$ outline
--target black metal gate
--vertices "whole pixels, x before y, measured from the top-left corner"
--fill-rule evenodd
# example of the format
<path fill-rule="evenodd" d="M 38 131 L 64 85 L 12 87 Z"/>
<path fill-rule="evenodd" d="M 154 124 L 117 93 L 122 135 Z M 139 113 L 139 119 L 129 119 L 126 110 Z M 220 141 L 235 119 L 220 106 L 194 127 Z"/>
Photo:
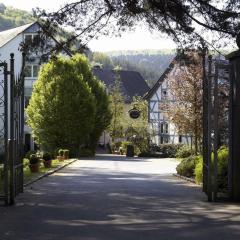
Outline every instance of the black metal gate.
<path fill-rule="evenodd" d="M 231 127 L 230 120 L 231 116 L 230 111 L 230 83 L 229 74 L 230 66 L 228 61 L 218 57 L 213 59 L 210 55 L 205 63 L 205 61 L 203 62 L 206 69 L 206 73 L 204 77 L 203 88 L 203 190 L 207 195 L 209 201 L 215 201 L 219 199 L 219 197 L 228 197 L 228 192 L 231 188 L 230 183 L 225 191 L 219 191 L 218 182 L 218 150 L 221 145 L 226 145 L 229 147 L 231 136 Z M 231 165 L 229 160 L 228 167 L 228 179 L 229 177 Z"/>
<path fill-rule="evenodd" d="M 10 64 L 8 70 L 8 64 L 5 62 L 0 63 L 0 136 L 0 141 L 1 160 L 0 165 L 2 169 L 0 186 L 1 192 L 0 198 L 5 201 L 5 204 L 9 205 L 14 204 L 16 195 L 23 191 L 23 145 L 24 123 L 24 73 L 23 68 L 20 75 L 21 76 L 15 77 L 14 68 L 14 54 L 11 54 Z"/>

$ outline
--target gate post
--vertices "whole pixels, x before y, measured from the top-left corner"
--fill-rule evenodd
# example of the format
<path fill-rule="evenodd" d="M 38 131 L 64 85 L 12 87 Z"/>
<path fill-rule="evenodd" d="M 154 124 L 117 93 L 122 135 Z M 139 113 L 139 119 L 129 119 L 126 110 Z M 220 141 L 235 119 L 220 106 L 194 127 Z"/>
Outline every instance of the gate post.
<path fill-rule="evenodd" d="M 230 123 L 229 144 L 229 166 L 228 170 L 229 172 L 229 190 L 230 198 L 234 201 L 240 201 L 240 124 L 239 126 L 240 120 L 240 50 L 239 50 L 232 53 L 227 56 L 230 62 L 230 109 L 229 113 L 230 113 L 229 119 Z M 240 43 L 239 46 L 240 48 Z"/>
<path fill-rule="evenodd" d="M 10 123 L 10 130 L 9 149 L 9 153 L 10 173 L 10 205 L 13 205 L 15 202 L 15 162 L 14 143 L 14 99 L 14 54 L 12 53 L 9 55 L 11 56 L 10 63 L 10 97 L 9 95 L 10 101 L 10 115 L 9 119 Z"/>

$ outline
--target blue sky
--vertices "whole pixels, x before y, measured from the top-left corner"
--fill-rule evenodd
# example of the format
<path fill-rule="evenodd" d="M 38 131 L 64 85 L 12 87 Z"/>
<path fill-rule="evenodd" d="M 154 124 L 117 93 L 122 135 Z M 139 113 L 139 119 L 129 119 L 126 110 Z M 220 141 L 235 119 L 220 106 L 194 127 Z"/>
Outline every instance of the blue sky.
<path fill-rule="evenodd" d="M 151 49 L 164 49 L 175 48 L 175 45 L 171 39 L 167 39 L 162 37 L 160 33 L 151 34 L 147 29 L 142 27 L 138 27 L 135 32 L 125 33 L 119 38 L 101 37 L 97 40 L 93 40 L 89 43 L 89 47 L 94 51 L 102 51 L 125 50 Z M 13 7 L 29 11 L 33 8 L 38 7 L 49 10 L 55 10 L 59 8 L 63 4 L 67 2 L 72 2 L 65 0 L 47 0 L 49 1 L 43 0 L 0 0 L 0 2 L 8 6 L 13 6 Z"/>

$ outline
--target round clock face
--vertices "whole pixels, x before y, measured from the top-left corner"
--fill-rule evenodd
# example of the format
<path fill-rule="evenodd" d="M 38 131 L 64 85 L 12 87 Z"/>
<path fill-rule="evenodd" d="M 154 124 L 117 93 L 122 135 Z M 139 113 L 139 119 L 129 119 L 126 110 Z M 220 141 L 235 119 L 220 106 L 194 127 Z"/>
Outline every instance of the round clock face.
<path fill-rule="evenodd" d="M 139 118 L 140 114 L 140 111 L 138 109 L 134 108 L 130 110 L 129 111 L 129 116 L 134 119 L 135 119 Z"/>

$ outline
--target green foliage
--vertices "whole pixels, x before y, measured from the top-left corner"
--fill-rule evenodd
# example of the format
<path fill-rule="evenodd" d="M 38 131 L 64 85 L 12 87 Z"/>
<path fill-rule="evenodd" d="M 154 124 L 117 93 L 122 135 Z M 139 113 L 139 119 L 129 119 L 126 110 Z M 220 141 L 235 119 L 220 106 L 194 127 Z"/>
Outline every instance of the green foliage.
<path fill-rule="evenodd" d="M 39 163 L 39 159 L 36 154 L 31 154 L 29 160 L 29 164 L 35 164 Z"/>
<path fill-rule="evenodd" d="M 93 153 L 90 149 L 86 148 L 82 148 L 80 151 L 80 152 L 79 156 L 82 157 L 92 157 L 93 155 Z"/>
<path fill-rule="evenodd" d="M 109 125 L 111 121 L 111 116 L 112 118 L 110 107 L 110 101 L 108 96 L 106 93 L 105 87 L 102 82 L 96 79 L 93 75 L 89 64 L 84 64 L 83 66 L 83 62 L 87 62 L 86 58 L 78 54 L 74 56 L 73 55 L 72 60 L 75 68 L 77 72 L 82 74 L 84 76 L 84 81 L 87 83 L 91 90 L 91 92 L 94 97 L 95 113 L 93 116 L 93 127 L 89 134 L 89 137 L 85 143 L 88 148 L 94 153 L 99 139 L 102 133 Z"/>
<path fill-rule="evenodd" d="M 28 159 L 30 159 L 30 157 L 32 154 L 36 154 L 36 151 L 32 150 L 28 151 L 25 155 L 25 158 Z"/>
<path fill-rule="evenodd" d="M 44 161 L 48 161 L 52 159 L 52 154 L 51 156 L 50 152 L 44 152 L 42 157 Z"/>
<path fill-rule="evenodd" d="M 177 158 L 186 158 L 194 154 L 194 151 L 187 145 L 185 145 L 181 147 L 177 150 L 176 157 Z"/>
<path fill-rule="evenodd" d="M 228 160 L 229 154 L 228 149 L 226 146 L 222 146 L 218 151 L 218 177 L 217 182 L 218 180 L 218 185 L 219 189 L 227 189 L 228 179 Z M 203 165 L 202 156 L 195 168 L 195 179 L 197 183 L 201 183 L 202 182 L 203 172 Z M 213 154 L 212 156 L 212 162 L 213 160 Z"/>
<path fill-rule="evenodd" d="M 34 19 L 32 15 L 26 11 L 17 9 L 11 7 L 7 7 L 3 4 L 0 4 L 0 31 L 2 31 L 16 27 L 26 24 L 27 24 L 34 21 Z"/>
<path fill-rule="evenodd" d="M 71 59 L 58 57 L 43 66 L 40 71 L 39 77 L 35 84 L 28 108 L 26 110 L 28 117 L 27 123 L 32 128 L 36 141 L 39 145 L 51 150 L 62 147 L 75 151 L 77 153 L 80 145 L 85 143 L 94 128 L 96 109 L 96 100 L 88 83 L 89 80 L 92 76 L 88 62 L 85 57 L 79 55 Z"/>
<path fill-rule="evenodd" d="M 195 171 L 196 165 L 197 165 L 201 158 L 198 156 L 190 156 L 190 157 L 183 159 L 178 165 L 176 169 L 178 174 L 183 176 L 191 178 L 194 177 L 195 173 Z"/>
<path fill-rule="evenodd" d="M 227 189 L 228 181 L 228 164 L 229 152 L 227 147 L 226 146 L 222 146 L 218 151 L 218 183 L 218 187 L 221 189 Z"/>
<path fill-rule="evenodd" d="M 124 99 L 122 95 L 120 90 L 121 86 L 119 78 L 117 78 L 113 86 L 110 86 L 110 109 L 112 117 L 111 122 L 108 128 L 108 130 L 113 142 L 117 141 L 115 140 L 124 136 L 123 129 L 124 105 Z"/>
<path fill-rule="evenodd" d="M 201 156 L 199 159 L 199 162 L 196 164 L 194 172 L 195 178 L 196 183 L 200 184 L 202 182 L 203 178 L 203 160 Z"/>
<path fill-rule="evenodd" d="M 180 147 L 182 147 L 182 144 L 160 144 L 157 148 L 157 152 L 161 152 L 161 156 L 165 158 L 172 158 L 176 157 L 176 154 Z"/>
<path fill-rule="evenodd" d="M 103 67 L 101 68 L 108 69 L 113 69 L 114 67 L 112 60 L 105 54 L 100 52 L 94 52 L 90 58 L 91 62 L 92 60 L 92 65 L 99 65 L 99 64 Z"/>

